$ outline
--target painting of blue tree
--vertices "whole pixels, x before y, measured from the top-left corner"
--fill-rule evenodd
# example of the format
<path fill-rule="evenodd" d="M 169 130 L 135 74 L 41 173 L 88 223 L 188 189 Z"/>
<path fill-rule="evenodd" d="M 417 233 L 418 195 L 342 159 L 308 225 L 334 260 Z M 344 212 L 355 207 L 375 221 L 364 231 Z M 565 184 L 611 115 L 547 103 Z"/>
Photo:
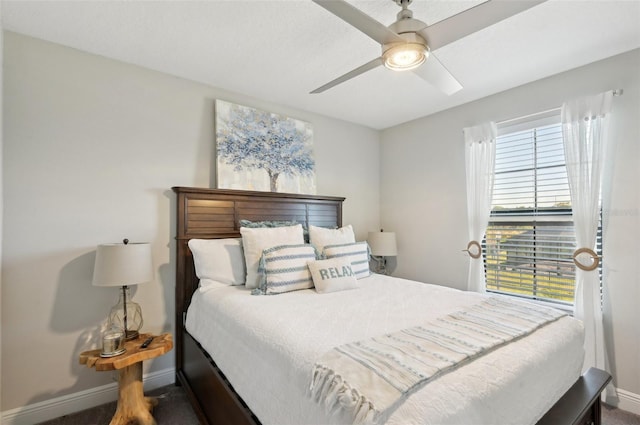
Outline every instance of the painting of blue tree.
<path fill-rule="evenodd" d="M 315 194 L 315 164 L 313 156 L 313 130 L 309 123 L 284 116 L 252 108 L 218 100 L 216 104 L 216 141 L 218 188 L 238 189 Z"/>

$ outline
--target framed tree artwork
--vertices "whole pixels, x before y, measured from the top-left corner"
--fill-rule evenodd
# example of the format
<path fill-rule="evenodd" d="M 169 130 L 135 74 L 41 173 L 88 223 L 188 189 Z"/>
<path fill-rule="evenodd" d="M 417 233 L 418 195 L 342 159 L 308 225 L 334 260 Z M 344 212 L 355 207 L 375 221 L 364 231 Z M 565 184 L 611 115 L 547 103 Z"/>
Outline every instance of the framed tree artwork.
<path fill-rule="evenodd" d="M 253 108 L 218 100 L 216 100 L 216 146 L 217 184 L 218 188 L 311 194 L 316 194 L 315 175 L 315 163 L 313 155 L 313 130 L 310 124 L 303 121 Z"/>

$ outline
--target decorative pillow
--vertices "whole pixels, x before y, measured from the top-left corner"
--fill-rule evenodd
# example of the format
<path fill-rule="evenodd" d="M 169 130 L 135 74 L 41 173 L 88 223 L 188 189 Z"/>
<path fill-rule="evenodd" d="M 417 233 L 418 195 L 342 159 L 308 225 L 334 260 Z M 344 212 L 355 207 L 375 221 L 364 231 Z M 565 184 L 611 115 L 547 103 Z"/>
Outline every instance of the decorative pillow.
<path fill-rule="evenodd" d="M 348 258 L 342 257 L 331 258 L 333 259 L 320 260 L 307 263 L 310 270 L 315 288 L 318 293 L 326 293 L 358 288 L 357 280 L 351 264 Z"/>
<path fill-rule="evenodd" d="M 259 283 L 258 266 L 264 249 L 282 245 L 298 245 L 303 244 L 302 226 L 299 224 L 294 226 L 271 228 L 255 228 L 241 227 L 240 230 L 244 252 L 247 273 L 245 287 L 252 289 L 257 288 Z"/>
<path fill-rule="evenodd" d="M 357 279 L 368 277 L 370 275 L 369 264 L 369 248 L 367 242 L 363 241 L 349 244 L 331 245 L 325 247 L 323 251 L 323 255 L 326 259 L 337 258 L 347 258 L 351 263 L 353 272 L 355 273 Z"/>
<path fill-rule="evenodd" d="M 331 229 L 309 225 L 309 233 L 310 243 L 315 246 L 318 251 L 322 252 L 324 248 L 329 245 L 334 245 L 350 243 L 355 243 L 355 237 L 351 224 L 337 229 Z"/>
<path fill-rule="evenodd" d="M 245 282 L 245 263 L 242 246 L 242 241 L 239 237 L 230 239 L 193 239 L 189 240 L 188 245 L 193 255 L 196 275 L 201 281 L 201 285 L 203 285 L 203 280 L 212 280 L 233 285 L 243 285 Z"/>
<path fill-rule="evenodd" d="M 251 293 L 255 294 L 278 294 L 297 290 L 313 288 L 314 284 L 307 263 L 316 260 L 317 256 L 317 252 L 313 246 L 304 244 L 305 245 L 286 245 L 269 248 L 264 250 L 259 269 L 262 274 L 262 281 L 258 288 Z"/>
<path fill-rule="evenodd" d="M 294 226 L 301 223 L 294 221 L 261 221 L 253 222 L 249 220 L 241 219 L 239 223 L 241 227 L 258 228 L 272 228 L 279 227 Z M 307 227 L 302 223 L 303 229 L 303 234 L 305 243 L 309 243 L 309 233 Z"/>

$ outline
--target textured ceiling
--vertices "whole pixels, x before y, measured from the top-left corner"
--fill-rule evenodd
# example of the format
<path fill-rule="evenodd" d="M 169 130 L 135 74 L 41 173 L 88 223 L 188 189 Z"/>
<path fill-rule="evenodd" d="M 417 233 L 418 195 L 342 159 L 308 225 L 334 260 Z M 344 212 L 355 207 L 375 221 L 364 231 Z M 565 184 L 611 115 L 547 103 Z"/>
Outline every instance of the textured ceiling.
<path fill-rule="evenodd" d="M 2 21 L 5 29 L 284 105 L 350 121 L 378 129 L 389 127 L 592 62 L 640 47 L 640 0 L 610 1 L 551 0 L 435 51 L 436 56 L 463 85 L 463 90 L 451 96 L 444 95 L 410 72 L 398 73 L 380 67 L 321 94 L 308 94 L 311 90 L 380 55 L 380 47 L 371 39 L 309 0 L 159 1 L 64 1 L 2 0 Z M 415 17 L 430 25 L 474 5 L 477 1 L 415 0 L 411 6 Z M 386 25 L 392 24 L 399 7 L 391 0 L 353 0 L 352 4 Z"/>

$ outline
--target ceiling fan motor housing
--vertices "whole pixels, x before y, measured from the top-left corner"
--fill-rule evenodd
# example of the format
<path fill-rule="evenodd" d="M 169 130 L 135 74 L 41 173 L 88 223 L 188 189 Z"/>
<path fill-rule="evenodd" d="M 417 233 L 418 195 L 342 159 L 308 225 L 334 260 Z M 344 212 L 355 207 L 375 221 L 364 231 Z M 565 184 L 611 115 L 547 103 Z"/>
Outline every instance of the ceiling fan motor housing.
<path fill-rule="evenodd" d="M 429 50 L 427 45 L 426 40 L 419 35 L 415 33 L 402 33 L 404 34 L 397 34 L 406 41 L 402 42 L 394 42 L 383 44 L 382 47 L 383 56 L 389 50 L 393 48 L 401 45 L 412 44 L 418 44 L 423 46 L 427 51 Z"/>
<path fill-rule="evenodd" d="M 404 33 L 416 33 L 421 30 L 428 26 L 427 24 L 420 20 L 416 19 L 412 17 L 413 14 L 410 10 L 406 9 L 399 12 L 397 21 L 387 27 L 390 29 L 390 30 L 400 35 Z"/>

